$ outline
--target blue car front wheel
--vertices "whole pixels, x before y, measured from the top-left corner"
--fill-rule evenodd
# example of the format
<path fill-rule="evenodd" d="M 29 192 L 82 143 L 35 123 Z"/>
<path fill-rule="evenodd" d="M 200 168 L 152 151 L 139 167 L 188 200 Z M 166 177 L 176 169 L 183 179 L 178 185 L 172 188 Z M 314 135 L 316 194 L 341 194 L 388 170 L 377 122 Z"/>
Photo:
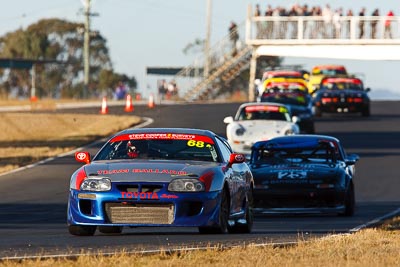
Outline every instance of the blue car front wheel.
<path fill-rule="evenodd" d="M 221 193 L 221 202 L 219 208 L 219 224 L 215 226 L 199 227 L 199 232 L 202 234 L 223 234 L 228 233 L 228 224 L 230 209 L 230 201 L 229 196 L 228 189 L 224 188 Z"/>
<path fill-rule="evenodd" d="M 69 225 L 68 228 L 70 234 L 78 236 L 90 236 L 94 235 L 94 234 L 96 230 L 96 226 L 89 226 L 73 225 Z"/>
<path fill-rule="evenodd" d="M 98 228 L 99 232 L 103 233 L 104 234 L 120 234 L 122 231 L 123 227 L 121 226 L 99 226 Z"/>

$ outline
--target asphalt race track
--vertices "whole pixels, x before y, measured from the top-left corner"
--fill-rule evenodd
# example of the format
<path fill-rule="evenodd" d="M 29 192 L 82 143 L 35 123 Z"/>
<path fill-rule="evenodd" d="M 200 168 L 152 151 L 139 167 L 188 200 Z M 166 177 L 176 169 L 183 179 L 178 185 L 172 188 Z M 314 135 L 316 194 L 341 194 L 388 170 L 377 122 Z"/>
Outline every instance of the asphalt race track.
<path fill-rule="evenodd" d="M 124 229 L 122 235 L 109 236 L 97 233 L 92 237 L 80 237 L 72 236 L 68 233 L 66 222 L 67 199 L 70 176 L 80 165 L 74 161 L 73 155 L 68 155 L 25 169 L 0 176 L 0 258 L 18 256 L 49 255 L 67 255 L 84 251 L 95 251 L 110 252 L 123 249 L 128 252 L 162 249 L 166 250 L 178 247 L 202 247 L 220 244 L 228 246 L 252 243 L 276 243 L 289 242 L 336 233 L 348 233 L 380 221 L 384 218 L 400 212 L 400 177 L 398 173 L 400 160 L 400 103 L 393 101 L 372 102 L 372 116 L 368 118 L 350 114 L 328 115 L 316 120 L 316 133 L 335 136 L 341 140 L 348 153 L 358 153 L 361 158 L 357 164 L 355 183 L 357 206 L 355 217 L 342 217 L 331 215 L 301 215 L 295 216 L 267 215 L 257 216 L 253 233 L 242 235 L 199 235 L 196 228 L 136 228 Z M 209 129 L 225 137 L 225 126 L 222 121 L 225 116 L 234 115 L 240 103 L 220 104 L 158 105 L 151 110 L 146 106 L 135 106 L 135 111 L 131 114 L 154 119 L 154 123 L 147 127 L 188 127 Z M 99 107 L 68 110 L 60 110 L 56 112 L 99 113 Z M 109 114 L 125 114 L 122 106 L 109 107 Z M 94 153 L 103 142 L 92 144 L 88 150 Z"/>

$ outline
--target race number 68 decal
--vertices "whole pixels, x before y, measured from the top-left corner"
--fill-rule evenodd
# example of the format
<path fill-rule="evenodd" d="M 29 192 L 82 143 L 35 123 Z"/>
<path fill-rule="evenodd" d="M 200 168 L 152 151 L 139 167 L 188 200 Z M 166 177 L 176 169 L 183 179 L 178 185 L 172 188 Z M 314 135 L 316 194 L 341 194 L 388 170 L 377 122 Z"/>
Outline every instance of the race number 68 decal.
<path fill-rule="evenodd" d="M 187 143 L 188 146 L 191 147 L 196 147 L 201 148 L 205 147 L 205 143 L 203 141 L 189 140 Z"/>
<path fill-rule="evenodd" d="M 278 179 L 303 179 L 307 177 L 307 172 L 305 171 L 280 171 L 282 172 L 278 172 Z"/>

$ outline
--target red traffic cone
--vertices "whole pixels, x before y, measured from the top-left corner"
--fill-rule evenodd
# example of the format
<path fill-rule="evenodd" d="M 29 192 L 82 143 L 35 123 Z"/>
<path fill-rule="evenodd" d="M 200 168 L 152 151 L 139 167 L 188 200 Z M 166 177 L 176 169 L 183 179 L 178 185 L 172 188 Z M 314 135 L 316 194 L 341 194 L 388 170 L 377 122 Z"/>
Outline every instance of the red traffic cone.
<path fill-rule="evenodd" d="M 106 97 L 103 97 L 102 102 L 101 110 L 100 113 L 103 114 L 108 114 L 108 109 Z"/>
<path fill-rule="evenodd" d="M 148 108 L 154 108 L 155 107 L 154 98 L 153 94 L 152 93 L 149 97 L 148 106 Z"/>
<path fill-rule="evenodd" d="M 132 98 L 130 94 L 129 93 L 126 97 L 126 101 L 125 112 L 133 112 L 134 109 L 132 101 Z"/>

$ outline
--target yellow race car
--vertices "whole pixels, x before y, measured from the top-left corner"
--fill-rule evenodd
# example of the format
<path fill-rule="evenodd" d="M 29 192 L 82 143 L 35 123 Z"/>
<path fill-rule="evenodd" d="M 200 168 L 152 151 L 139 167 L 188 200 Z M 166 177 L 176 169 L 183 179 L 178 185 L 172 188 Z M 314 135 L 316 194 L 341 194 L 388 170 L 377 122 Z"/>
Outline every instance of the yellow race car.
<path fill-rule="evenodd" d="M 318 89 L 323 78 L 328 76 L 341 77 L 348 77 L 349 75 L 346 69 L 343 65 L 318 65 L 313 67 L 309 77 L 308 84 L 308 89 L 310 94 L 311 94 Z"/>

